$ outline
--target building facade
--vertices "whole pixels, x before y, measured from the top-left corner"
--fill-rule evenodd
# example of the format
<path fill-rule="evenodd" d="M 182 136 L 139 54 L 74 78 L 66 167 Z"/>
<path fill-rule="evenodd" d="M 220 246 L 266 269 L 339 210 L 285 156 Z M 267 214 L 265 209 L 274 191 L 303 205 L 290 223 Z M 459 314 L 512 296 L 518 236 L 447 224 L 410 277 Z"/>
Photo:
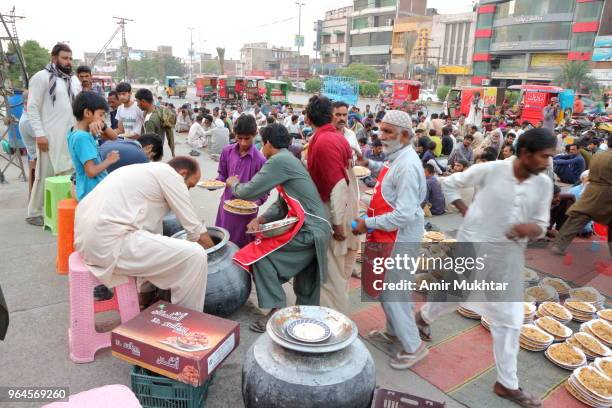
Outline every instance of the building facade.
<path fill-rule="evenodd" d="M 390 75 L 391 54 L 394 20 L 404 17 L 426 14 L 426 0 L 354 0 L 350 26 L 349 51 L 349 63 L 363 63 L 374 67 L 386 76 Z"/>
<path fill-rule="evenodd" d="M 348 64 L 348 48 L 349 24 L 353 7 L 349 6 L 325 12 L 325 20 L 316 21 L 314 27 L 316 34 L 317 41 L 315 41 L 314 50 L 320 55 L 320 62 L 316 68 L 319 73 L 326 74 L 331 74 L 338 68 Z"/>
<path fill-rule="evenodd" d="M 431 39 L 428 49 L 428 61 L 430 65 L 434 64 L 437 75 L 436 85 L 464 86 L 470 84 L 471 76 L 476 24 L 476 12 L 468 12 L 455 14 L 435 15 L 432 20 Z"/>
<path fill-rule="evenodd" d="M 396 79 L 414 79 L 421 80 L 424 72 L 424 68 L 427 64 L 427 50 L 431 34 L 433 16 L 411 16 L 409 17 L 401 17 L 396 20 L 393 29 L 390 71 L 391 76 Z"/>
<path fill-rule="evenodd" d="M 548 82 L 552 81 L 566 62 L 573 60 L 591 61 L 593 57 L 594 42 L 598 32 L 605 0 L 481 0 L 478 11 L 473 60 L 473 72 L 472 83 L 477 85 L 488 84 L 505 87 L 514 84 L 521 84 L 529 81 Z"/>
<path fill-rule="evenodd" d="M 271 47 L 265 42 L 259 43 L 249 43 L 244 45 L 241 50 L 241 56 L 237 74 L 242 75 L 264 76 L 275 77 L 281 77 L 283 68 L 286 70 L 293 68 L 297 71 L 297 51 L 294 51 L 287 47 Z M 303 75 L 309 70 L 308 64 L 305 64 Z M 300 66 L 300 72 L 302 72 L 302 66 Z M 290 64 L 293 60 L 293 65 Z"/>
<path fill-rule="evenodd" d="M 595 38 L 594 48 L 590 65 L 592 69 L 592 74 L 597 80 L 601 86 L 608 87 L 612 87 L 612 1 L 608 0 L 605 3 L 597 35 Z"/>

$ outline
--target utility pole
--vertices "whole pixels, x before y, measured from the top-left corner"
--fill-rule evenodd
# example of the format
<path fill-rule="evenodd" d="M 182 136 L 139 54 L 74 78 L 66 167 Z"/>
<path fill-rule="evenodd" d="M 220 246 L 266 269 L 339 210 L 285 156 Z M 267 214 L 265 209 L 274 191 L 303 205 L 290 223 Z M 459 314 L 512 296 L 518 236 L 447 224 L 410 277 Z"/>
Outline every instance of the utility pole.
<path fill-rule="evenodd" d="M 189 79 L 189 83 L 190 85 L 192 80 L 193 74 L 193 58 L 194 52 L 193 45 L 194 47 L 193 38 L 193 30 L 196 28 L 190 27 L 186 28 L 190 31 L 190 43 L 189 54 L 190 58 Z"/>
<path fill-rule="evenodd" d="M 118 20 L 118 25 L 120 26 L 122 34 L 122 40 L 121 53 L 122 61 L 124 68 L 124 79 L 128 82 L 128 63 L 129 49 L 127 45 L 126 37 L 125 32 L 125 28 L 126 22 L 133 22 L 134 20 L 122 17 L 117 17 L 113 16 L 113 20 L 114 19 Z"/>
<path fill-rule="evenodd" d="M 306 4 L 296 1 L 295 4 L 298 5 L 298 38 L 297 45 L 298 49 L 297 62 L 297 80 L 299 83 L 300 75 L 300 69 L 301 61 L 300 57 L 301 37 L 301 7 Z"/>

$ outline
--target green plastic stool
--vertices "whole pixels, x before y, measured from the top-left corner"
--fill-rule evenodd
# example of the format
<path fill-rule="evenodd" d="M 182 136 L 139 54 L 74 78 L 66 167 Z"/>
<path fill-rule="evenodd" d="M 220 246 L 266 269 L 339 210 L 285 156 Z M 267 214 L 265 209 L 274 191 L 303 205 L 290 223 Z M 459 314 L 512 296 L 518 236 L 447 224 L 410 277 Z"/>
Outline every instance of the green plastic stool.
<path fill-rule="evenodd" d="M 44 197 L 44 229 L 49 229 L 55 235 L 57 235 L 57 211 L 59 202 L 64 199 L 71 198 L 71 194 L 72 184 L 69 176 L 55 176 L 45 178 Z"/>

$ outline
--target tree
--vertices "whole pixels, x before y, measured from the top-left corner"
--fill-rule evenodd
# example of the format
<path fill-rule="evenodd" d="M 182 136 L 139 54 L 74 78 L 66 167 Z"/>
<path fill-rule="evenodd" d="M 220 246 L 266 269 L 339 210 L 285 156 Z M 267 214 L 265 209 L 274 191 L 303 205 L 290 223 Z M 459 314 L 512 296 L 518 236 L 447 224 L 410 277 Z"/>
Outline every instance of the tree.
<path fill-rule="evenodd" d="M 128 61 L 128 67 L 130 78 L 141 78 L 145 79 L 152 78 L 158 78 L 163 82 L 165 76 L 183 76 L 185 73 L 185 68 L 181 61 L 177 57 L 165 55 L 149 58 L 143 58 L 140 60 L 132 60 Z"/>
<path fill-rule="evenodd" d="M 443 101 L 445 100 L 447 95 L 451 88 L 451 87 L 447 85 L 442 85 L 444 86 L 439 86 L 436 91 L 436 95 L 437 95 L 439 101 Z"/>
<path fill-rule="evenodd" d="M 31 40 L 26 40 L 21 46 L 22 55 L 25 62 L 28 77 L 32 77 L 36 73 L 44 68 L 50 62 L 50 54 L 48 50 L 40 45 L 37 41 Z M 9 58 L 9 77 L 14 86 L 23 86 L 21 65 L 13 47 L 10 45 L 8 50 Z"/>
<path fill-rule="evenodd" d="M 588 93 L 598 87 L 596 79 L 592 77 L 590 69 L 586 61 L 568 61 L 562 68 L 561 72 L 557 76 L 553 82 L 564 88 L 572 89 L 578 93 Z"/>
<path fill-rule="evenodd" d="M 305 89 L 307 93 L 314 94 L 319 92 L 321 88 L 322 84 L 321 80 L 317 78 L 312 78 L 305 81 Z"/>
<path fill-rule="evenodd" d="M 218 74 L 219 72 L 219 65 L 217 61 L 213 60 L 207 60 L 203 62 L 202 63 L 202 72 L 205 73 L 214 74 Z"/>
<path fill-rule="evenodd" d="M 341 76 L 350 77 L 370 82 L 378 82 L 379 78 L 379 73 L 373 68 L 369 66 L 362 63 L 353 63 L 347 67 L 341 68 L 336 71 L 336 75 Z"/>
<path fill-rule="evenodd" d="M 366 97 L 376 97 L 379 93 L 380 89 L 378 83 L 374 82 L 368 82 L 370 83 L 365 83 L 361 85 L 360 86 L 360 92 L 361 96 Z"/>
<path fill-rule="evenodd" d="M 216 49 L 218 56 L 219 67 L 219 71 L 220 75 L 224 75 L 224 60 L 225 48 L 221 47 L 217 47 Z"/>

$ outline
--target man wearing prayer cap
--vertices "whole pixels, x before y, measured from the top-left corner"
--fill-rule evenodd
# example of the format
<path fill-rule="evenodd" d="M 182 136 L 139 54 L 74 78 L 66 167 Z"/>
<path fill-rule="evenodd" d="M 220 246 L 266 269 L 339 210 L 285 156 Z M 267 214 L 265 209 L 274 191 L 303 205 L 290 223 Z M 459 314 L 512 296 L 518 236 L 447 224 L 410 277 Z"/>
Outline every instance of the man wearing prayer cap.
<path fill-rule="evenodd" d="M 367 233 L 362 276 L 362 289 L 368 296 L 380 299 L 387 319 L 386 329 L 370 332 L 369 339 L 377 343 L 389 346 L 396 344 L 401 345 L 401 350 L 390 362 L 391 367 L 398 369 L 408 369 L 426 356 L 428 351 L 421 339 L 413 315 L 413 304 L 408 290 L 379 292 L 383 278 L 385 283 L 398 283 L 412 278 L 414 271 L 393 267 L 386 270 L 384 276 L 378 271 L 374 271 L 372 265 L 376 258 L 394 258 L 398 255 L 402 256 L 416 257 L 423 237 L 424 223 L 424 215 L 421 205 L 426 196 L 426 183 L 421 162 L 411 143 L 413 135 L 411 118 L 406 112 L 393 110 L 386 113 L 379 126 L 379 136 L 389 162 L 381 163 L 363 159 L 360 163 L 370 169 L 374 175 L 378 173 L 378 181 L 365 218 L 355 219 L 353 234 Z"/>

